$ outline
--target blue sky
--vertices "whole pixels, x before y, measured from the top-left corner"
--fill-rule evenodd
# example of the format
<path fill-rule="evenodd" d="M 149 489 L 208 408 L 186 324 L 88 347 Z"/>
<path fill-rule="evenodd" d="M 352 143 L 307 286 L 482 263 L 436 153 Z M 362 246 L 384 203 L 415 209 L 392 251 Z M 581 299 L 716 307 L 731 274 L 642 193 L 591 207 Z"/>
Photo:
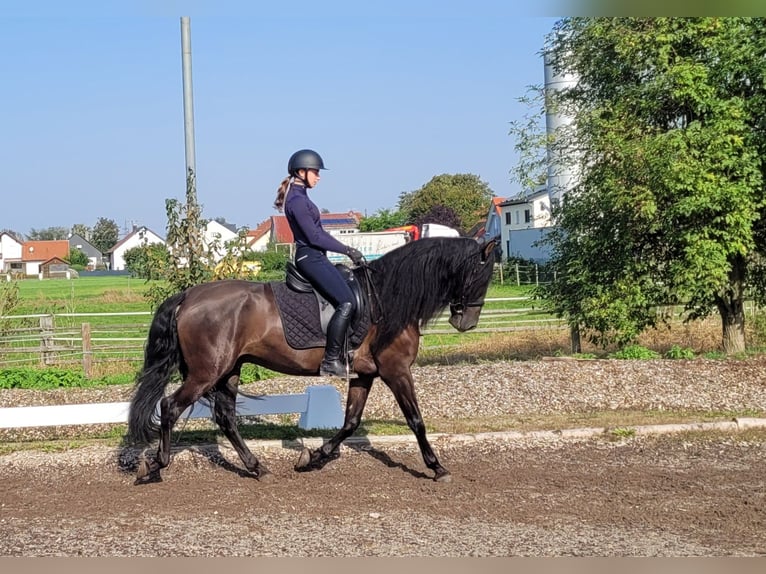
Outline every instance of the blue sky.
<path fill-rule="evenodd" d="M 0 227 L 24 233 L 52 226 L 94 225 L 99 217 L 111 218 L 122 228 L 136 222 L 165 235 L 165 198 L 185 198 L 185 169 L 180 17 L 190 16 L 198 200 L 206 218 L 224 217 L 235 225 L 253 227 L 275 213 L 273 199 L 291 153 L 306 146 L 318 150 L 328 168 L 311 197 L 322 209 L 368 213 L 396 207 L 400 193 L 418 189 L 441 173 L 476 173 L 500 197 L 519 192 L 509 173 L 517 160 L 508 124 L 529 112 L 518 100 L 530 85 L 543 83 L 542 46 L 555 21 L 554 15 L 524 14 L 509 1 L 455 1 L 301 2 L 137 2 L 128 9 L 102 2 L 26 2 L 0 8 L 0 118 L 1 122 Z"/>

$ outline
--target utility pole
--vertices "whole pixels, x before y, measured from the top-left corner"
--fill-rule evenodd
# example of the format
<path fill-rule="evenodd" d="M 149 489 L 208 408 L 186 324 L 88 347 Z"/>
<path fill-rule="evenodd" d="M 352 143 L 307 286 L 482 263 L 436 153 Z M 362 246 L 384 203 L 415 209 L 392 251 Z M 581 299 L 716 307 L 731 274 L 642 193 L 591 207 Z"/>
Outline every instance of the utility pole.
<path fill-rule="evenodd" d="M 182 61 L 183 87 L 184 128 L 185 138 L 185 153 L 187 177 L 196 175 L 196 163 L 194 141 L 194 116 L 193 109 L 192 76 L 191 40 L 190 21 L 189 17 L 181 17 Z"/>

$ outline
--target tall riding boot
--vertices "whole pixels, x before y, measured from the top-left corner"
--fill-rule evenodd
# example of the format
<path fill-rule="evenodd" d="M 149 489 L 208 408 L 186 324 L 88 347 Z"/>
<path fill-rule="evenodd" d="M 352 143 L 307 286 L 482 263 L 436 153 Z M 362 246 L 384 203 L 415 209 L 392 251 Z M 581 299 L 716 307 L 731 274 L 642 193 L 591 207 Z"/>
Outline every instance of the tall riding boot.
<path fill-rule="evenodd" d="M 337 307 L 327 327 L 327 343 L 324 357 L 320 366 L 320 376 L 325 376 L 330 375 L 344 378 L 348 377 L 345 362 L 345 358 L 341 358 L 345 341 L 347 331 L 353 312 L 353 304 L 349 302 L 345 302 Z"/>

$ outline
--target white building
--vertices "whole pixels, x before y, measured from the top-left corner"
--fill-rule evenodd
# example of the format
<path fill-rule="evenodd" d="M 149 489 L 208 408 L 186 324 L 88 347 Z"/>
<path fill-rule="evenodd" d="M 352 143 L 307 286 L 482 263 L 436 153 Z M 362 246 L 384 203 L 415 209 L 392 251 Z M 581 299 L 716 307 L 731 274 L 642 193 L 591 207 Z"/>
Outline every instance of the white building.
<path fill-rule="evenodd" d="M 160 236 L 146 227 L 142 226 L 136 228 L 111 248 L 105 255 L 108 255 L 111 270 L 120 271 L 125 270 L 125 262 L 124 255 L 126 251 L 132 248 L 155 243 L 160 243 L 165 244 L 165 240 Z"/>
<path fill-rule="evenodd" d="M 238 234 L 235 230 L 214 220 L 212 220 L 207 223 L 204 233 L 204 241 L 205 245 L 211 248 L 210 251 L 213 257 L 216 262 L 220 261 L 226 253 L 226 243 L 237 238 Z"/>
<path fill-rule="evenodd" d="M 23 271 L 22 266 L 22 243 L 5 231 L 0 234 L 0 272 L 4 272 L 12 271 L 21 273 Z"/>
<path fill-rule="evenodd" d="M 546 186 L 540 186 L 535 189 L 498 203 L 500 232 L 503 239 L 503 259 L 514 258 L 519 258 L 538 261 L 548 259 L 549 254 L 546 248 L 536 244 L 544 238 L 554 224 L 551 217 L 551 199 Z"/>

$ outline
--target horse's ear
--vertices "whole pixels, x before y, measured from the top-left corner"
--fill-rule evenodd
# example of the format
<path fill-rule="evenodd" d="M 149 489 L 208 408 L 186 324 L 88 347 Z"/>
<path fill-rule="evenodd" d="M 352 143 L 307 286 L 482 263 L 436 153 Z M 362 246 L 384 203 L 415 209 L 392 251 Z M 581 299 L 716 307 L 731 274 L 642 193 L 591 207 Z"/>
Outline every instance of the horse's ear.
<path fill-rule="evenodd" d="M 497 262 L 502 258 L 502 251 L 500 245 L 500 236 L 498 235 L 492 237 L 484 236 L 479 239 L 479 244 L 482 249 L 482 260 L 486 261 L 490 259 L 490 257 L 494 257 Z"/>

